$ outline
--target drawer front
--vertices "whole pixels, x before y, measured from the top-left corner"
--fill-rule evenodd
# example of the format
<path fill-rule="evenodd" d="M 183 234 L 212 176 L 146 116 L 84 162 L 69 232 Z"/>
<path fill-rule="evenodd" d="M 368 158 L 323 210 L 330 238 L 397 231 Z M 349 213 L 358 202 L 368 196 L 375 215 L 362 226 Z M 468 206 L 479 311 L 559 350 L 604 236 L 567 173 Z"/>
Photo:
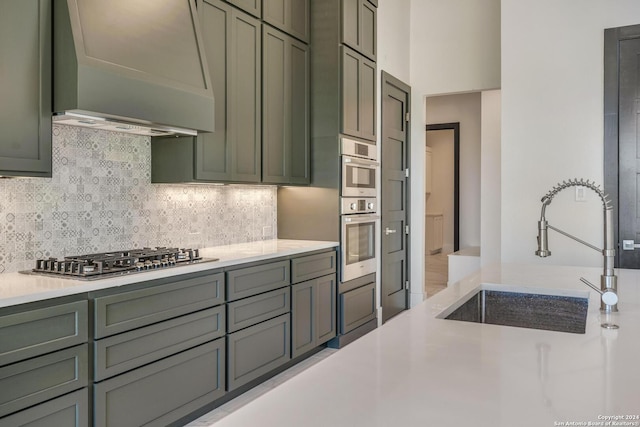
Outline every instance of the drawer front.
<path fill-rule="evenodd" d="M 227 336 L 228 342 L 228 391 L 233 390 L 269 372 L 290 360 L 290 322 L 289 313 L 278 317 Z"/>
<path fill-rule="evenodd" d="M 87 369 L 88 365 L 87 354 L 88 345 L 84 344 L 69 349 L 63 350 L 0 368 L 0 416 L 6 415 L 87 386 L 88 382 L 88 376 Z"/>
<path fill-rule="evenodd" d="M 87 301 L 79 301 L 0 317 L 0 366 L 12 363 L 83 343 L 87 341 L 88 327 Z"/>
<path fill-rule="evenodd" d="M 290 311 L 290 288 L 286 287 L 252 297 L 232 302 L 228 304 L 228 324 L 227 329 L 229 333 L 254 325 L 261 322 L 281 315 Z"/>
<path fill-rule="evenodd" d="M 89 427 L 88 404 L 88 389 L 85 388 L 52 400 L 35 406 L 7 417 L 0 419 L 0 427 L 13 427 L 17 426 L 26 427 Z"/>
<path fill-rule="evenodd" d="M 286 260 L 258 266 L 240 269 L 227 272 L 227 300 L 231 301 L 284 287 L 290 285 L 290 274 L 289 261 Z"/>
<path fill-rule="evenodd" d="M 224 277 L 222 272 L 178 281 L 172 283 L 148 287 L 148 288 L 95 298 L 95 338 L 100 338 L 134 329 L 221 304 L 224 300 Z"/>
<path fill-rule="evenodd" d="M 224 305 L 216 307 L 125 333 L 105 338 L 95 342 L 95 380 L 100 381 L 115 375 L 144 365 L 223 336 L 225 332 L 225 314 Z"/>
<path fill-rule="evenodd" d="M 340 294 L 340 333 L 344 334 L 362 325 L 375 318 L 375 284 L 373 283 L 348 292 Z"/>
<path fill-rule="evenodd" d="M 297 283 L 334 273 L 336 272 L 336 252 L 334 251 L 296 258 L 291 261 L 291 269 L 292 283 Z"/>
<path fill-rule="evenodd" d="M 223 396 L 225 385 L 225 351 L 224 338 L 197 347 L 94 385 L 94 415 L 96 427 L 111 427 L 166 426 Z"/>

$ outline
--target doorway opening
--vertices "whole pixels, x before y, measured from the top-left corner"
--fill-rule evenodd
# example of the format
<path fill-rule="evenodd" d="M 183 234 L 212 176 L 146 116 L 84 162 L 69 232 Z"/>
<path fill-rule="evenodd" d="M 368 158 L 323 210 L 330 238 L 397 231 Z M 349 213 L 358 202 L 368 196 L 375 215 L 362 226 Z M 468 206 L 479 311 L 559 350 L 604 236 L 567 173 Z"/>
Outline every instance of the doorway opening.
<path fill-rule="evenodd" d="M 460 220 L 459 205 L 460 181 L 459 177 L 460 149 L 460 122 L 451 123 L 431 124 L 426 126 L 425 168 L 425 235 L 426 247 L 425 270 L 425 291 L 428 298 L 446 287 L 448 282 L 448 254 L 459 250 L 459 224 Z"/>

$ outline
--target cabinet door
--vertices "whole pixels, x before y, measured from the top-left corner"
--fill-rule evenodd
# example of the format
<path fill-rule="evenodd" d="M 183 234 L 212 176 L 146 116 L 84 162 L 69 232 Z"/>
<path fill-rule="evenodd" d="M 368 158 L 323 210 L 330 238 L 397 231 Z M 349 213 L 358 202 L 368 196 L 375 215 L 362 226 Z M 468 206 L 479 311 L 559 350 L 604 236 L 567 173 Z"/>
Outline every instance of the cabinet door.
<path fill-rule="evenodd" d="M 260 21 L 238 10 L 219 0 L 204 0 L 199 7 L 199 12 L 206 54 L 210 65 L 209 70 L 216 101 L 215 127 L 217 132 L 199 134 L 196 141 L 195 178 L 201 180 L 252 182 L 260 182 L 261 152 L 261 47 Z"/>
<path fill-rule="evenodd" d="M 51 177 L 52 99 L 52 60 L 52 0 L 47 0 L 0 1 L 0 77 L 0 130 L 0 175 L 47 177 Z"/>
<path fill-rule="evenodd" d="M 167 426 L 225 395 L 225 345 L 224 338 L 210 342 L 94 385 L 94 415 L 96 427 L 110 427 Z"/>
<path fill-rule="evenodd" d="M 374 141 L 376 140 L 376 64 L 357 53 L 346 47 L 342 47 L 342 133 Z"/>
<path fill-rule="evenodd" d="M 309 170 L 309 55 L 308 46 L 277 30 L 264 25 L 263 33 L 263 182 L 274 183 L 308 183 L 310 179 Z"/>
<path fill-rule="evenodd" d="M 262 11 L 262 5 L 261 0 L 226 0 L 230 3 L 240 8 L 254 16 L 260 19 Z"/>
<path fill-rule="evenodd" d="M 315 280 L 304 282 L 292 286 L 292 357 L 294 358 L 314 348 L 316 345 L 315 305 L 316 301 L 314 284 Z"/>
<path fill-rule="evenodd" d="M 85 388 L 77 391 L 32 407 L 4 418 L 0 418 L 0 427 L 13 427 L 17 426 L 26 427 L 89 427 L 88 406 L 88 390 Z"/>
<path fill-rule="evenodd" d="M 273 26 L 305 42 L 309 42 L 309 0 L 263 0 L 263 20 Z"/>
<path fill-rule="evenodd" d="M 326 342 L 336 336 L 336 274 L 331 274 L 323 277 L 292 285 L 292 357 L 294 358 Z"/>
<path fill-rule="evenodd" d="M 367 0 L 342 0 L 342 42 L 375 62 L 376 58 L 377 40 L 376 37 L 377 13 L 377 8 Z"/>
<path fill-rule="evenodd" d="M 375 282 L 356 289 L 340 294 L 340 333 L 345 334 L 375 318 Z"/>
<path fill-rule="evenodd" d="M 287 313 L 278 317 L 228 335 L 228 391 L 233 390 L 275 369 L 290 360 L 290 315 Z"/>

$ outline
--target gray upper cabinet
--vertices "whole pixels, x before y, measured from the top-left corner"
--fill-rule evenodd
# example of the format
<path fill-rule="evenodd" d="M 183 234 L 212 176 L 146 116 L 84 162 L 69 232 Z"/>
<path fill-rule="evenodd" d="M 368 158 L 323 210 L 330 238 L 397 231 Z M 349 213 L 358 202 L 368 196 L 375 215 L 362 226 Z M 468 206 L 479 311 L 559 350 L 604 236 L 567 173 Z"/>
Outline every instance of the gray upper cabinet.
<path fill-rule="evenodd" d="M 309 40 L 309 0 L 263 0 L 263 20 L 273 26 L 307 43 Z"/>
<path fill-rule="evenodd" d="M 261 17 L 262 9 L 262 0 L 226 0 L 230 3 L 238 7 L 256 17 L 259 18 Z"/>
<path fill-rule="evenodd" d="M 309 46 L 277 30 L 265 25 L 263 31 L 263 182 L 278 184 L 306 184 L 310 183 L 309 152 Z"/>
<path fill-rule="evenodd" d="M 342 42 L 365 56 L 371 60 L 376 61 L 377 40 L 376 37 L 377 15 L 377 8 L 368 0 L 342 0 Z"/>
<path fill-rule="evenodd" d="M 260 182 L 261 176 L 261 24 L 259 20 L 219 0 L 203 0 L 197 4 L 200 18 L 205 52 L 207 57 L 212 85 L 216 100 L 215 133 L 200 133 L 195 139 L 191 137 L 173 138 L 154 138 L 152 146 L 152 182 L 189 182 L 193 181 Z"/>
<path fill-rule="evenodd" d="M 376 64 L 363 56 L 343 46 L 342 51 L 342 133 L 376 142 Z"/>
<path fill-rule="evenodd" d="M 0 130 L 0 175 L 46 177 L 51 177 L 51 163 L 52 69 L 52 0 L 47 0 L 0 1 L 0 77 Z"/>

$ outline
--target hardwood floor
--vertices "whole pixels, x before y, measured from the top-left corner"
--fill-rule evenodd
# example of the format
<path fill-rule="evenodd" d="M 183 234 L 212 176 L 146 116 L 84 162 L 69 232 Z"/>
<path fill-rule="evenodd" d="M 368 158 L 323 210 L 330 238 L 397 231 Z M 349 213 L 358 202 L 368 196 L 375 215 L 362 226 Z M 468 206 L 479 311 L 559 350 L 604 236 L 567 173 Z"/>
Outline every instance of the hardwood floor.
<path fill-rule="evenodd" d="M 428 298 L 432 296 L 447 287 L 448 277 L 448 255 L 441 252 L 441 253 L 426 256 L 425 265 L 425 291 Z"/>

